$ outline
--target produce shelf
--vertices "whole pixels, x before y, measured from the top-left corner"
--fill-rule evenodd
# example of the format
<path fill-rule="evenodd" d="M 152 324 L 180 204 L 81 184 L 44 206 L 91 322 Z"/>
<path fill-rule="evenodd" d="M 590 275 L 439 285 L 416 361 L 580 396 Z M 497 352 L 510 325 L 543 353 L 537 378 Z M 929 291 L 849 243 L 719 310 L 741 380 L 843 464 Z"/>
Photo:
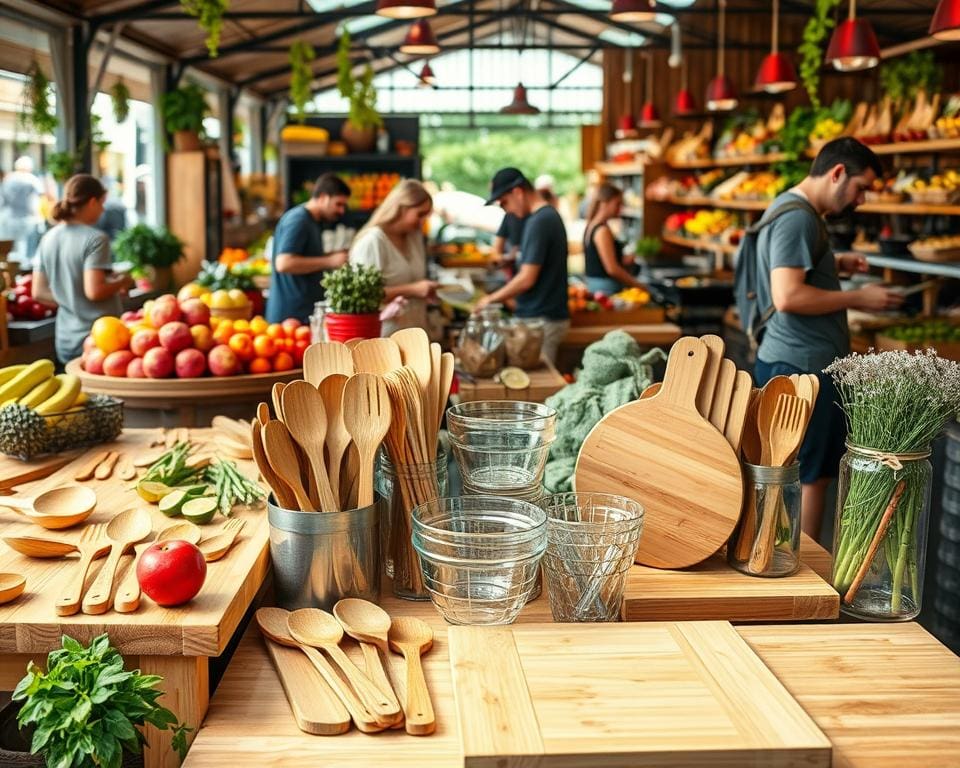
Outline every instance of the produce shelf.
<path fill-rule="evenodd" d="M 669 163 L 670 167 L 676 169 L 697 169 L 717 167 L 734 167 L 746 165 L 752 165 L 771 164 L 784 161 L 788 158 L 785 153 L 771 153 L 763 155 L 747 155 L 735 157 L 717 158 L 706 158 L 690 161 Z"/>
<path fill-rule="evenodd" d="M 960 216 L 960 205 L 934 205 L 915 203 L 865 203 L 855 210 L 859 213 L 918 215 L 937 215 Z M 665 201 L 673 205 L 694 207 L 699 206 L 733 210 L 764 211 L 769 205 L 771 201 L 761 200 L 722 200 L 706 196 L 671 196 Z"/>
<path fill-rule="evenodd" d="M 727 254 L 732 254 L 736 252 L 737 246 L 729 244 L 720 243 L 704 239 L 687 238 L 675 235 L 661 235 L 661 241 L 692 248 L 704 249 Z"/>
<path fill-rule="evenodd" d="M 706 196 L 670 196 L 667 201 L 672 204 L 684 206 L 702 206 L 735 210 L 762 211 L 768 207 L 771 201 L 763 200 L 722 200 Z"/>
<path fill-rule="evenodd" d="M 644 162 L 619 163 L 609 162 L 599 162 L 594 165 L 600 173 L 606 176 L 636 176 L 643 175 L 645 166 Z"/>
<path fill-rule="evenodd" d="M 949 138 L 947 139 L 937 139 L 909 142 L 894 142 L 886 144 L 873 145 L 869 147 L 878 155 L 887 155 L 905 153 L 960 152 L 960 138 Z"/>
<path fill-rule="evenodd" d="M 872 266 L 925 275 L 939 276 L 960 279 L 960 263 L 932 263 L 903 258 L 864 254 L 868 263 Z"/>

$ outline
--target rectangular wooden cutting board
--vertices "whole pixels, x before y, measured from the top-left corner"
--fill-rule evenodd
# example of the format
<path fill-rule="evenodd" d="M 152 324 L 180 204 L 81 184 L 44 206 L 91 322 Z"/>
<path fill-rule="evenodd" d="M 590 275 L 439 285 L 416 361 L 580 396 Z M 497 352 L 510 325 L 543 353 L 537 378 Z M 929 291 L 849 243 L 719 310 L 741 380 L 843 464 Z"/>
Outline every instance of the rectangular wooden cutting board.
<path fill-rule="evenodd" d="M 447 636 L 465 768 L 570 768 L 576 764 L 600 768 L 634 768 L 638 766 L 678 768 L 741 768 L 750 764 L 770 768 L 827 768 L 832 760 L 829 740 L 727 622 L 626 624 L 535 624 L 506 627 L 451 627 Z"/>

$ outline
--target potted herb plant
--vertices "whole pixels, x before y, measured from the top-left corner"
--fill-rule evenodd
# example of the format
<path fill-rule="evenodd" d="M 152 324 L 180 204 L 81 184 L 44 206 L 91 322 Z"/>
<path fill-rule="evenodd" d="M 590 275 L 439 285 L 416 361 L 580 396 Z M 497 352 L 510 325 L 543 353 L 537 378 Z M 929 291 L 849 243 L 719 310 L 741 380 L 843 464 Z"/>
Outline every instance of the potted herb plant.
<path fill-rule="evenodd" d="M 198 85 L 192 83 L 165 93 L 161 100 L 161 110 L 164 120 L 165 130 L 173 136 L 173 147 L 175 151 L 197 151 L 202 149 L 201 138 L 203 134 L 203 120 L 208 112 L 204 92 Z"/>
<path fill-rule="evenodd" d="M 378 128 L 384 123 L 376 108 L 377 93 L 372 81 L 375 73 L 368 64 L 359 78 L 354 78 L 350 56 L 350 34 L 345 28 L 340 39 L 336 60 L 338 69 L 337 86 L 341 95 L 349 101 L 349 114 L 341 129 L 341 138 L 354 153 L 371 152 L 376 142 Z"/>
<path fill-rule="evenodd" d="M 325 316 L 325 327 L 328 340 L 345 342 L 353 338 L 375 338 L 380 336 L 381 324 L 379 314 L 380 306 L 385 296 L 383 275 L 376 267 L 347 264 L 323 276 L 322 281 L 329 310 Z"/>
<path fill-rule="evenodd" d="M 141 729 L 145 725 L 172 732 L 172 745 L 183 760 L 187 750 L 186 734 L 192 729 L 181 723 L 173 713 L 156 702 L 163 692 L 156 687 L 163 678 L 125 670 L 123 656 L 110 646 L 108 636 L 104 634 L 95 638 L 88 647 L 67 636 L 62 637 L 62 648 L 49 653 L 45 672 L 31 662 L 12 696 L 13 702 L 2 710 L 0 717 L 0 764 L 65 768 L 96 765 L 105 768 L 143 766 L 142 748 L 147 742 Z M 21 730 L 13 728 L 13 713 Z M 14 744 L 17 738 L 30 740 Z"/>
<path fill-rule="evenodd" d="M 120 233 L 113 243 L 113 249 L 118 261 L 129 263 L 132 267 L 131 273 L 141 287 L 150 287 L 160 290 L 169 290 L 172 286 L 172 268 L 183 256 L 183 243 L 174 235 L 165 228 L 154 229 L 144 224 L 139 224 Z"/>

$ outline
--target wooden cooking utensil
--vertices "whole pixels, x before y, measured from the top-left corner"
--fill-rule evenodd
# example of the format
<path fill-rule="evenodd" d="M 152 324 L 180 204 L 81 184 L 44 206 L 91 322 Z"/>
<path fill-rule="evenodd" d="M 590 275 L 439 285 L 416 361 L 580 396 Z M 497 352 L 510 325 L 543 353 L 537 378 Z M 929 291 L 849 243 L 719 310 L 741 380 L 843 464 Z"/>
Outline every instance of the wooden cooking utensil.
<path fill-rule="evenodd" d="M 745 461 L 755 465 L 759 465 L 762 457 L 762 446 L 759 434 L 757 420 L 761 393 L 760 389 L 753 387 L 751 391 L 750 402 L 749 400 L 741 441 L 741 452 Z"/>
<path fill-rule="evenodd" d="M 226 436 L 231 440 L 241 445 L 249 447 L 250 443 L 250 432 L 246 423 L 223 415 L 217 415 L 213 417 L 211 424 L 214 430 Z"/>
<path fill-rule="evenodd" d="M 320 684 L 311 688 L 303 706 L 311 713 L 311 720 L 325 724 L 331 734 L 348 730 L 351 716 L 361 731 L 374 732 L 382 730 L 339 677 L 324 657 L 310 646 L 301 646 L 289 633 L 286 622 L 289 612 L 280 608 L 262 608 L 257 610 L 255 616 L 259 629 L 265 638 L 281 646 L 301 650 L 312 664 L 313 671 L 320 674 Z M 285 683 L 288 697 L 295 712 L 294 698 Z M 289 677 L 281 673 L 281 681 Z"/>
<path fill-rule="evenodd" d="M 333 493 L 324 456 L 324 448 L 327 430 L 327 417 L 323 398 L 315 386 L 305 381 L 300 380 L 289 383 L 282 394 L 282 405 L 285 416 L 285 422 L 290 434 L 305 454 L 311 467 L 320 502 L 321 511 L 330 512 L 340 511 L 339 500 Z"/>
<path fill-rule="evenodd" d="M 740 463 L 725 437 L 704 419 L 696 409 L 696 397 L 708 356 L 705 344 L 695 337 L 678 339 L 671 350 L 661 391 L 655 398 L 634 401 L 610 412 L 594 427 L 580 449 L 575 472 L 575 491 L 617 493 L 636 499 L 645 506 L 644 532 L 636 560 L 645 565 L 664 568 L 681 568 L 700 562 L 716 552 L 730 536 L 739 516 L 743 493 Z M 622 457 L 616 463 L 609 460 L 614 454 Z"/>
<path fill-rule="evenodd" d="M 106 523 L 87 526 L 81 533 L 77 548 L 80 553 L 80 558 L 77 570 L 70 574 L 68 585 L 56 602 L 56 611 L 58 616 L 68 616 L 77 613 L 80 609 L 81 598 L 88 570 L 93 560 L 107 553 L 111 547 L 111 543 L 106 536 Z"/>
<path fill-rule="evenodd" d="M 429 424 L 425 424 L 426 432 L 439 432 L 446 404 L 446 393 L 441 390 L 443 370 L 442 355 L 442 349 L 439 343 L 430 342 L 431 368 L 432 373 L 430 385 L 432 413 L 425 413 L 425 422 L 429 419 Z M 434 440 L 432 460 L 436 461 L 436 444 Z"/>
<path fill-rule="evenodd" d="M 379 651 L 383 651 L 385 657 L 389 658 L 388 635 L 392 619 L 383 609 L 371 602 L 356 598 L 346 598 L 337 602 L 333 609 L 334 615 L 347 634 L 359 643 L 363 654 L 366 674 L 373 682 L 390 703 L 400 710 L 400 705 L 384 668 Z"/>
<path fill-rule="evenodd" d="M 390 427 L 392 410 L 386 384 L 379 376 L 368 373 L 359 373 L 350 378 L 345 385 L 343 395 L 343 419 L 346 430 L 350 433 L 359 455 L 359 474 L 358 507 L 363 508 L 373 503 L 373 476 L 376 451 Z"/>
<path fill-rule="evenodd" d="M 271 398 L 276 419 L 283 420 L 282 401 L 282 394 L 286 384 L 282 382 L 276 382 L 271 389 Z"/>
<path fill-rule="evenodd" d="M 376 718 L 379 723 L 389 726 L 396 722 L 402 715 L 399 705 L 380 692 L 376 685 L 354 665 L 339 646 L 343 636 L 343 629 L 333 615 L 319 609 L 308 608 L 294 611 L 287 616 L 287 629 L 298 642 L 324 650 L 334 664 L 342 673 L 362 703 Z"/>
<path fill-rule="evenodd" d="M 159 460 L 166 450 L 165 448 L 159 448 L 152 451 L 147 451 L 141 454 L 137 454 L 132 460 L 133 466 L 136 468 L 145 468 L 150 466 L 158 460 Z"/>
<path fill-rule="evenodd" d="M 707 346 L 708 354 L 707 363 L 697 395 L 697 409 L 703 417 L 713 422 L 710 416 L 718 379 L 720 374 L 721 365 L 725 352 L 725 343 L 721 337 L 710 333 L 699 338 Z M 720 431 L 723 431 L 723 427 L 719 426 Z"/>
<path fill-rule="evenodd" d="M 114 451 L 110 451 L 107 456 L 97 467 L 93 476 L 98 480 L 105 480 L 110 478 L 113 472 L 115 466 L 119 458 L 119 453 Z"/>
<path fill-rule="evenodd" d="M 769 380 L 762 390 L 757 415 L 758 432 L 761 438 L 761 465 L 770 466 L 769 441 L 763 436 L 770 434 L 779 397 L 784 394 L 795 397 L 796 392 L 792 383 L 787 376 L 775 376 Z"/>
<path fill-rule="evenodd" d="M 407 733 L 413 735 L 427 735 L 435 731 L 436 721 L 421 662 L 421 655 L 429 651 L 433 643 L 433 631 L 425 622 L 413 617 L 394 617 L 391 623 L 388 637 L 390 648 L 405 657 L 407 697 L 404 708 Z"/>
<path fill-rule="evenodd" d="M 424 329 L 417 327 L 398 330 L 390 336 L 400 349 L 402 365 L 412 369 L 419 383 L 423 407 L 422 411 L 424 432 L 428 433 L 433 431 L 436 408 L 434 401 L 436 395 L 431 386 L 433 374 L 432 363 L 432 354 L 429 339 Z"/>
<path fill-rule="evenodd" d="M 113 583 L 116 570 L 122 556 L 131 546 L 149 536 L 151 529 L 151 516 L 148 510 L 141 508 L 127 510 L 116 515 L 107 525 L 106 534 L 113 542 L 106 562 L 101 568 L 96 578 L 83 598 L 82 609 L 84 613 L 96 615 L 104 613 L 109 609 Z"/>
<path fill-rule="evenodd" d="M 26 576 L 16 573 L 0 573 L 0 605 L 13 601 L 23 593 L 26 585 Z"/>
<path fill-rule="evenodd" d="M 661 388 L 661 382 L 654 382 L 645 388 L 640 394 L 639 399 L 648 399 L 653 397 L 659 393 Z"/>
<path fill-rule="evenodd" d="M 133 463 L 133 461 L 129 454 L 123 453 L 118 460 L 117 469 L 118 475 L 121 480 L 128 481 L 136 479 L 137 475 L 137 470 Z"/>
<path fill-rule="evenodd" d="M 354 337 L 344 342 L 345 346 L 352 351 L 359 343 L 365 340 L 361 337 Z"/>
<path fill-rule="evenodd" d="M 737 373 L 736 365 L 730 359 L 722 359 L 720 366 L 710 410 L 709 420 L 721 433 L 725 433 L 727 417 L 730 409 L 730 404 Z"/>
<path fill-rule="evenodd" d="M 816 374 L 806 374 L 813 393 L 812 399 L 812 403 L 815 403 L 818 398 L 821 384 L 819 376 Z"/>
<path fill-rule="evenodd" d="M 327 467 L 329 480 L 336 496 L 339 492 L 343 457 L 350 445 L 351 438 L 343 422 L 342 403 L 344 388 L 348 379 L 346 375 L 335 373 L 327 376 L 319 383 L 318 390 L 323 401 L 327 417 L 327 429 L 325 443 L 327 455 Z"/>
<path fill-rule="evenodd" d="M 251 427 L 252 447 L 255 461 L 264 480 L 273 491 L 277 504 L 283 508 L 288 509 L 298 508 L 296 497 L 291 489 L 284 480 L 279 477 L 273 469 L 266 455 L 263 443 L 261 423 L 257 420 L 252 420 Z"/>
<path fill-rule="evenodd" d="M 279 420 L 271 420 L 261 430 L 264 450 L 270 465 L 275 473 L 290 489 L 295 496 L 296 507 L 303 511 L 314 512 L 318 511 L 311 501 L 300 477 L 298 450 L 284 423 Z"/>
<path fill-rule="evenodd" d="M 724 433 L 735 453 L 739 456 L 742 437 L 746 421 L 748 408 L 752 394 L 752 377 L 748 371 L 737 371 Z"/>
<path fill-rule="evenodd" d="M 797 385 L 798 386 L 801 375 L 795 373 L 788 376 L 790 381 L 793 385 L 796 390 Z"/>
<path fill-rule="evenodd" d="M 6 537 L 2 539 L 9 547 L 26 556 L 36 558 L 59 558 L 64 557 L 78 550 L 77 545 L 73 542 L 27 536 Z"/>
<path fill-rule="evenodd" d="M 350 349 L 346 345 L 336 342 L 318 342 L 310 345 L 305 351 L 303 361 L 304 379 L 316 388 L 327 375 L 340 374 L 348 377 L 354 374 L 354 365 Z"/>
<path fill-rule="evenodd" d="M 389 338 L 376 338 L 361 341 L 352 349 L 352 356 L 355 372 L 362 373 L 383 374 L 401 367 L 403 364 L 400 350 L 395 341 Z"/>
<path fill-rule="evenodd" d="M 96 453 L 78 467 L 74 475 L 74 481 L 81 482 L 93 479 L 96 469 L 109 455 L 110 451 L 101 451 Z"/>
<path fill-rule="evenodd" d="M 794 385 L 797 396 L 805 400 L 810 408 L 812 409 L 815 401 L 814 386 L 811 380 L 811 376 L 818 381 L 817 377 L 809 374 L 805 374 L 798 377 Z"/>
<path fill-rule="evenodd" d="M 437 423 L 437 432 L 440 429 L 446 410 L 454 375 L 455 361 L 454 354 L 447 352 L 443 352 L 441 356 L 439 386 Z"/>
<path fill-rule="evenodd" d="M 198 547 L 203 554 L 206 562 L 213 562 L 219 560 L 231 549 L 246 522 L 238 518 L 231 518 L 224 523 L 219 532 L 210 538 L 202 541 Z"/>
<path fill-rule="evenodd" d="M 270 413 L 268 404 L 264 402 L 260 402 L 257 406 L 256 415 L 256 421 L 262 426 L 266 424 L 270 419 Z"/>
<path fill-rule="evenodd" d="M 0 497 L 0 507 L 7 507 L 26 517 L 31 521 L 45 528 L 55 530 L 71 527 L 85 520 L 93 511 L 97 502 L 96 494 L 92 489 L 77 485 L 72 485 L 45 491 L 32 499 L 12 496 Z"/>
<path fill-rule="evenodd" d="M 177 540 L 186 541 L 195 545 L 199 543 L 202 537 L 202 532 L 198 526 L 188 521 L 183 521 L 169 526 L 158 533 L 154 541 L 136 545 L 132 559 L 127 569 L 117 588 L 114 600 L 114 610 L 120 613 L 127 613 L 136 611 L 139 607 L 141 600 L 141 591 L 136 572 L 139 559 L 145 550 L 155 543 Z"/>

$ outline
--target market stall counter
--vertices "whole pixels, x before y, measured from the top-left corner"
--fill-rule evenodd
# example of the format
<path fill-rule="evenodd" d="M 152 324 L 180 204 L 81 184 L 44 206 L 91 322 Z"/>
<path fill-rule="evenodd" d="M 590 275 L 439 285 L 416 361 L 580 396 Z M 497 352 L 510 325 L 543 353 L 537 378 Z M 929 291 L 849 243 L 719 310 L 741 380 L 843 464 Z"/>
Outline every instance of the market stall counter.
<path fill-rule="evenodd" d="M 540 367 L 526 372 L 529 380 L 524 387 L 508 387 L 497 377 L 467 377 L 461 374 L 458 376 L 459 384 L 458 395 L 460 402 L 488 400 L 518 400 L 541 403 L 564 387 L 567 382 L 552 363 L 544 359 Z"/>

